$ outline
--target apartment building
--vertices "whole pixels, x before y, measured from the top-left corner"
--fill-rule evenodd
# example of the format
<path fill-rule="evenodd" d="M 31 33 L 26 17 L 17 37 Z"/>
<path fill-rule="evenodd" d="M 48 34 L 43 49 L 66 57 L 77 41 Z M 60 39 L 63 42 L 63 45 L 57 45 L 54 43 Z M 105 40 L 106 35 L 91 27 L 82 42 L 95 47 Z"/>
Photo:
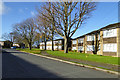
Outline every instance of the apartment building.
<path fill-rule="evenodd" d="M 64 50 L 64 39 L 56 39 L 58 40 L 54 40 L 54 50 Z"/>
<path fill-rule="evenodd" d="M 94 31 L 90 33 L 84 35 L 76 38 L 72 40 L 72 50 L 77 50 L 77 52 L 86 53 L 97 54 L 96 50 L 99 50 L 100 46 L 99 45 L 100 38 L 100 34 L 99 30 L 95 30 L 97 31 Z"/>
<path fill-rule="evenodd" d="M 0 46 L 4 48 L 9 48 L 13 46 L 13 42 L 9 41 L 0 41 Z"/>
<path fill-rule="evenodd" d="M 83 36 L 77 38 L 78 46 L 77 44 L 78 48 L 77 46 L 78 49 L 77 52 L 85 53 L 85 47 L 84 49 L 85 43 L 84 44 L 85 40 L 85 37 Z"/>
<path fill-rule="evenodd" d="M 114 23 L 116 24 L 111 24 L 102 28 L 98 30 L 96 30 L 81 36 L 70 40 L 72 41 L 70 42 L 69 43 L 69 49 L 71 46 L 71 50 L 76 50 L 78 52 L 85 53 L 94 54 L 108 56 L 120 56 L 120 23 Z M 54 50 L 64 50 L 64 39 L 56 39 L 58 40 L 54 40 Z M 46 48 L 47 50 L 51 50 L 52 48 L 52 41 L 47 41 L 46 46 L 47 44 Z M 44 42 L 41 42 L 40 45 L 40 49 L 44 49 L 45 47 Z"/>
<path fill-rule="evenodd" d="M 85 35 L 85 47 L 84 45 L 85 49 L 85 53 L 97 54 L 98 52 L 99 50 L 100 52 L 100 43 L 99 45 L 100 39 L 100 32 L 101 31 L 98 30 L 94 31 Z"/>
<path fill-rule="evenodd" d="M 79 36 L 81 37 L 78 37 L 74 39 L 70 40 L 72 41 L 72 50 L 76 50 L 78 52 L 82 52 L 80 53 L 85 52 L 84 46 L 85 44 L 84 45 L 85 40 L 84 42 L 85 38 L 84 36 Z"/>
<path fill-rule="evenodd" d="M 100 44 L 101 48 L 100 51 L 101 55 L 110 56 L 120 56 L 120 23 L 115 23 L 117 24 L 112 24 L 100 29 L 100 37 L 101 35 L 100 39 L 101 37 Z"/>
<path fill-rule="evenodd" d="M 76 38 L 72 40 L 72 50 L 77 50 L 77 52 L 80 52 L 87 53 L 100 55 L 111 56 L 120 56 L 120 23 L 114 23 L 116 24 L 112 24 L 107 26 L 95 31 L 89 33 L 82 36 Z"/>
<path fill-rule="evenodd" d="M 64 50 L 64 39 L 57 39 L 53 41 L 54 46 L 54 50 Z M 46 44 L 46 49 L 48 50 L 52 50 L 52 41 L 47 41 Z M 40 44 L 40 49 L 45 49 L 45 44 L 46 43 L 42 42 Z"/>
<path fill-rule="evenodd" d="M 76 38 L 71 40 L 72 42 L 72 50 L 77 50 L 77 39 Z"/>
<path fill-rule="evenodd" d="M 54 46 L 54 50 L 63 50 L 64 48 L 64 40 L 62 39 L 57 39 L 53 41 Z M 52 41 L 47 41 L 46 46 L 47 51 L 48 50 L 52 50 Z"/>
<path fill-rule="evenodd" d="M 43 42 L 40 43 L 40 48 L 41 50 L 45 49 L 45 43 Z"/>

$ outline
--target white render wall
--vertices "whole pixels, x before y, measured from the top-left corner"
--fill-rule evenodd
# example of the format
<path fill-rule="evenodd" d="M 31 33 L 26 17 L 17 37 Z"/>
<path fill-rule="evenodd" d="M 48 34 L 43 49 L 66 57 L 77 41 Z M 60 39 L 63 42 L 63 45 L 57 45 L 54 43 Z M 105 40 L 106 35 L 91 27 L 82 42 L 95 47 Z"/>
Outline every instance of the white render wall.
<path fill-rule="evenodd" d="M 40 46 L 40 49 L 44 49 L 46 47 L 44 46 Z M 44 42 L 41 42 L 40 45 L 44 45 Z"/>
<path fill-rule="evenodd" d="M 54 49 L 57 50 L 57 49 L 61 50 L 62 48 L 62 46 L 54 46 Z"/>
<path fill-rule="evenodd" d="M 52 46 L 47 46 L 47 50 L 51 50 L 52 48 Z"/>
<path fill-rule="evenodd" d="M 54 50 L 58 50 L 58 49 L 61 50 L 62 49 L 62 40 L 58 40 L 58 41 L 53 41 L 54 44 Z M 48 41 L 46 42 L 46 48 L 47 50 L 52 50 L 52 41 Z M 45 48 L 45 46 L 42 47 L 42 46 L 40 46 L 40 49 L 44 49 Z M 40 43 L 40 45 L 44 45 L 44 42 Z M 57 45 L 55 45 L 56 43 Z M 57 46 L 58 45 L 58 46 Z"/>
<path fill-rule="evenodd" d="M 72 47 L 72 50 L 77 50 L 76 47 Z"/>
<path fill-rule="evenodd" d="M 13 44 L 13 46 L 21 47 L 20 46 L 19 44 Z"/>
<path fill-rule="evenodd" d="M 47 41 L 46 44 L 46 48 L 47 50 L 51 50 L 52 48 L 52 41 Z M 50 47 L 50 45 L 51 45 L 51 46 Z"/>
<path fill-rule="evenodd" d="M 47 41 L 46 44 L 51 44 L 52 46 L 52 41 Z"/>
<path fill-rule="evenodd" d="M 0 45 L 3 46 L 4 46 L 4 42 L 0 42 Z"/>
<path fill-rule="evenodd" d="M 40 49 L 42 49 L 42 46 L 40 46 Z"/>
<path fill-rule="evenodd" d="M 77 40 L 72 40 L 72 44 L 77 44 Z M 71 50 L 77 50 L 76 46 L 71 48 L 73 49 Z"/>

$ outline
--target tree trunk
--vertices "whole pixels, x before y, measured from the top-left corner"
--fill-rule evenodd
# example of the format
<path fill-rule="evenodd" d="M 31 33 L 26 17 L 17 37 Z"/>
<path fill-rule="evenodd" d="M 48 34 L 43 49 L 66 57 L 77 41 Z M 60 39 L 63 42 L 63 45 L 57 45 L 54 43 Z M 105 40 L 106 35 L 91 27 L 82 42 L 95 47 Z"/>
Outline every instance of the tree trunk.
<path fill-rule="evenodd" d="M 98 48 L 98 36 L 96 32 L 95 38 L 96 36 L 96 40 L 95 43 L 96 41 L 95 46 L 95 53 L 93 54 L 97 54 Z"/>
<path fill-rule="evenodd" d="M 38 41 L 37 47 L 39 50 L 40 46 L 40 42 Z"/>
<path fill-rule="evenodd" d="M 40 45 L 37 45 L 38 50 L 40 47 Z"/>
<path fill-rule="evenodd" d="M 46 50 L 46 39 L 44 35 L 44 43 L 45 45 L 44 50 Z"/>
<path fill-rule="evenodd" d="M 64 40 L 64 53 L 68 53 L 68 44 L 69 40 L 70 39 L 66 38 Z"/>
<path fill-rule="evenodd" d="M 31 43 L 29 43 L 29 48 L 31 51 L 32 48 Z"/>
<path fill-rule="evenodd" d="M 43 50 L 46 50 L 46 39 L 45 42 L 45 49 Z"/>
<path fill-rule="evenodd" d="M 54 43 L 52 38 L 52 51 L 54 51 Z"/>
<path fill-rule="evenodd" d="M 54 33 L 52 31 L 52 51 L 54 51 L 54 42 L 53 41 Z"/>

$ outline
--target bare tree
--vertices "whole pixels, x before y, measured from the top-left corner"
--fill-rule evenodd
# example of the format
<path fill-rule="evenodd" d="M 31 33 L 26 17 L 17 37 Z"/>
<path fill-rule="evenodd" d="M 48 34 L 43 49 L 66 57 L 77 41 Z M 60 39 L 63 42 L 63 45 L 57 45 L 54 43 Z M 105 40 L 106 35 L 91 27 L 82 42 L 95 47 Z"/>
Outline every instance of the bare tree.
<path fill-rule="evenodd" d="M 41 19 L 40 19 L 39 15 L 36 20 L 37 22 L 37 28 L 39 32 L 39 34 L 43 34 L 41 35 L 42 37 L 43 42 L 44 40 L 45 48 L 44 48 L 46 51 L 46 43 L 48 39 L 49 41 L 50 35 L 49 26 L 48 28 L 49 24 L 48 23 Z"/>
<path fill-rule="evenodd" d="M 80 27 L 81 27 L 84 22 L 90 17 L 91 17 L 90 13 L 95 10 L 96 4 L 93 2 L 55 2 L 53 3 L 47 3 L 42 7 L 41 8 L 41 12 L 39 12 L 43 17 L 44 15 L 44 20 L 45 20 L 50 23 L 52 23 L 53 26 L 55 31 L 62 37 L 63 37 L 65 41 L 64 42 L 64 53 L 68 53 L 68 45 L 70 41 L 70 39 L 79 28 Z"/>
<path fill-rule="evenodd" d="M 40 43 L 42 40 L 42 34 L 38 32 L 36 32 L 35 35 L 35 40 L 34 41 L 36 42 L 37 46 L 38 49 L 40 47 Z"/>
<path fill-rule="evenodd" d="M 95 34 L 95 51 L 92 53 L 96 54 L 97 54 L 97 53 L 100 49 L 100 32 L 98 30 Z"/>
<path fill-rule="evenodd" d="M 19 24 L 16 24 L 14 27 L 16 32 L 20 34 L 19 35 L 23 38 L 21 39 L 25 41 L 29 44 L 30 51 L 32 49 L 32 45 L 34 41 L 35 36 L 33 35 L 35 35 L 36 27 L 34 26 L 36 26 L 34 22 L 33 18 L 30 18 L 26 20 Z"/>
<path fill-rule="evenodd" d="M 2 36 L 2 37 L 4 40 L 8 40 L 12 42 L 14 42 L 14 33 L 12 32 L 8 33 L 4 33 Z"/>
<path fill-rule="evenodd" d="M 39 20 L 47 25 L 47 30 L 48 28 L 47 32 L 48 30 L 50 34 L 49 35 L 49 39 L 52 40 L 52 51 L 54 51 L 54 40 L 56 36 L 59 37 L 59 35 L 55 32 L 54 25 L 46 20 L 45 19 L 46 17 L 41 14 L 41 9 L 37 8 L 37 12 L 39 13 L 37 18 L 38 20 L 39 22 Z M 49 10 L 50 10 L 51 4 L 50 2 L 48 8 L 49 6 Z M 54 10 L 52 8 L 51 10 L 54 12 Z M 46 13 L 44 14 L 48 15 L 48 13 Z M 44 11 L 42 12 L 44 13 Z"/>

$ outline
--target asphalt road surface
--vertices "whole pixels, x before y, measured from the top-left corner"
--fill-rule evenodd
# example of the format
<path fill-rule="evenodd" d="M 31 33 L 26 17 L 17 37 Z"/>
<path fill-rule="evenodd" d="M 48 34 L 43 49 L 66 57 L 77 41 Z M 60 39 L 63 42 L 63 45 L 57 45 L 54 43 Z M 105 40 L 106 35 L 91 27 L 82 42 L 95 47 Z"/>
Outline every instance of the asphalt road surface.
<path fill-rule="evenodd" d="M 83 67 L 81 67 L 69 64 L 63 63 L 61 62 L 48 59 L 33 55 L 22 52 L 17 51 L 12 49 L 3 49 L 6 51 L 3 51 L 2 56 L 2 78 L 118 78 L 118 76 L 114 74 L 111 74 L 106 72 L 98 71 L 96 70 Z"/>

